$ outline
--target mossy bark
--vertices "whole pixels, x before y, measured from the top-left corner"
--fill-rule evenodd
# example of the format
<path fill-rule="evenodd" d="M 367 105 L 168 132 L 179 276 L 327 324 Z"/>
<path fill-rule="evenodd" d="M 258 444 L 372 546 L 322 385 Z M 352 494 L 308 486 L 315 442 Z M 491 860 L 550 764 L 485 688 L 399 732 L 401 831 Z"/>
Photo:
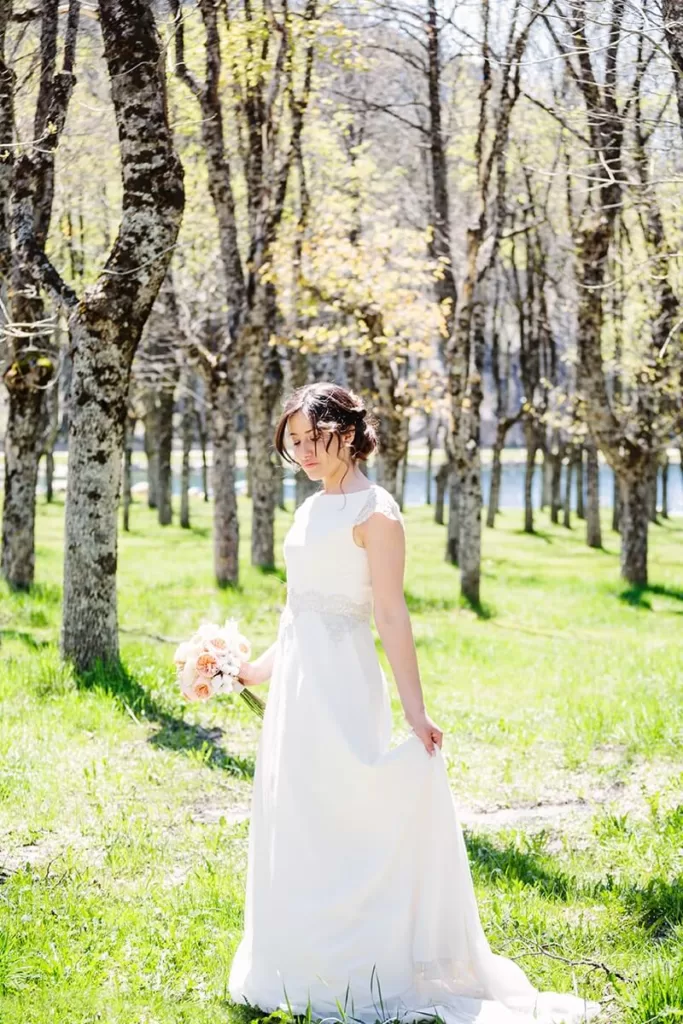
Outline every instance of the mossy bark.
<path fill-rule="evenodd" d="M 117 553 L 117 516 L 121 474 L 123 434 L 132 359 L 144 326 L 165 275 L 181 221 L 184 199 L 182 170 L 168 125 L 161 43 L 149 5 L 143 0 L 99 0 L 99 12 L 121 149 L 123 188 L 123 206 L 120 230 L 103 274 L 74 308 L 71 317 L 73 360 L 66 519 L 62 653 L 83 671 L 99 660 L 110 661 L 119 658 L 116 589 Z"/>

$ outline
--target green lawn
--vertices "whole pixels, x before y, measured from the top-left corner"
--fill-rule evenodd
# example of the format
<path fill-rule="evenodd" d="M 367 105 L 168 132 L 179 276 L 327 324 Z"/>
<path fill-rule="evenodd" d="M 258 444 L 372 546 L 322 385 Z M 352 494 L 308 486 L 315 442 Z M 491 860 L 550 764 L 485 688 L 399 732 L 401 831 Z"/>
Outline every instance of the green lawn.
<path fill-rule="evenodd" d="M 433 524 L 428 508 L 407 510 L 408 548 L 407 593 L 430 711 L 446 731 L 444 747 L 456 802 L 461 809 L 485 926 L 495 950 L 517 958 L 540 988 L 573 989 L 605 1000 L 605 1020 L 636 1022 L 683 1021 L 683 751 L 681 743 L 683 643 L 683 519 L 651 529 L 651 587 L 642 593 L 625 590 L 618 580 L 618 538 L 605 527 L 606 551 L 588 551 L 580 522 L 570 532 L 541 516 L 535 538 L 520 533 L 520 513 L 506 513 L 484 539 L 483 615 L 462 607 L 457 597 L 457 572 L 443 561 L 443 528 Z M 5 1024 L 168 1024 L 206 1024 L 237 1017 L 226 992 L 230 961 L 240 933 L 250 790 L 258 722 L 241 703 L 226 699 L 201 707 L 185 704 L 175 690 L 171 642 L 184 638 L 202 618 L 240 617 L 258 652 L 272 641 L 285 592 L 284 573 L 261 574 L 244 563 L 241 591 L 218 591 L 211 579 L 210 506 L 193 503 L 194 530 L 159 529 L 145 507 L 133 506 L 133 533 L 121 539 L 120 614 L 124 671 L 76 680 L 57 658 L 63 507 L 40 505 L 38 524 L 38 584 L 29 596 L 0 591 L 0 1020 Z M 244 555 L 248 555 L 248 503 L 241 499 Z M 277 514 L 278 556 L 291 517 Z M 396 703 L 397 739 L 403 719 Z"/>

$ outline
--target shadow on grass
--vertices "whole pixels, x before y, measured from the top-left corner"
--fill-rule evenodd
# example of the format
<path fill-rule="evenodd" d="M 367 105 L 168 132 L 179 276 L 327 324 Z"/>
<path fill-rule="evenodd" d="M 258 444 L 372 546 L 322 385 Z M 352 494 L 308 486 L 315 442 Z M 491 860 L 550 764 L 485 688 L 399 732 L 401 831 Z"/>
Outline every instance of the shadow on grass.
<path fill-rule="evenodd" d="M 627 881 L 616 882 L 612 876 L 592 882 L 582 883 L 571 875 L 553 867 L 548 856 L 534 850 L 533 841 L 530 849 L 521 849 L 514 843 L 499 843 L 492 837 L 467 831 L 464 836 L 473 871 L 481 873 L 486 882 L 503 889 L 510 883 L 528 886 L 547 898 L 568 904 L 583 895 L 595 900 L 606 894 L 618 894 L 626 909 L 654 941 L 664 940 L 678 930 L 683 922 L 683 877 L 670 880 L 653 877 L 643 887 Z"/>
<path fill-rule="evenodd" d="M 542 529 L 534 528 L 534 530 L 530 532 L 526 531 L 523 528 L 512 531 L 514 536 L 525 537 L 541 540 L 550 546 L 554 543 L 556 538 L 553 535 Z M 568 536 L 571 536 L 568 530 Z"/>
<path fill-rule="evenodd" d="M 498 884 L 503 880 L 518 882 L 535 889 L 547 897 L 568 903 L 575 895 L 577 882 L 570 876 L 561 871 L 546 867 L 536 852 L 521 850 L 513 843 L 499 845 L 491 838 L 485 835 L 472 833 L 468 831 L 465 836 L 469 857 L 474 869 L 479 871 L 489 883 Z"/>
<path fill-rule="evenodd" d="M 52 607 L 58 607 L 62 600 L 62 587 L 53 584 L 39 583 L 33 583 L 30 587 L 22 588 L 14 588 L 5 583 L 2 589 L 4 597 L 17 603 L 22 603 L 28 600 Z"/>
<path fill-rule="evenodd" d="M 679 878 L 669 881 L 656 877 L 650 879 L 644 887 L 631 887 L 625 890 L 624 901 L 630 912 L 634 914 L 638 922 L 652 938 L 659 940 L 664 939 L 678 928 L 683 922 L 683 879 Z"/>
<path fill-rule="evenodd" d="M 286 583 L 286 572 L 284 568 L 279 566 L 264 566 L 258 567 L 258 571 L 264 576 L 275 577 L 283 583 Z"/>
<path fill-rule="evenodd" d="M 210 527 L 198 526 L 190 524 L 189 533 L 194 537 L 206 539 L 210 536 L 212 532 Z"/>
<path fill-rule="evenodd" d="M 464 595 L 460 595 L 458 604 L 462 608 L 474 612 L 479 619 L 485 621 L 492 619 L 494 616 L 494 611 L 492 606 L 485 603 L 480 600 L 473 600 Z"/>
<path fill-rule="evenodd" d="M 419 614 L 442 611 L 450 611 L 458 609 L 473 611 L 479 619 L 487 620 L 492 618 L 494 613 L 492 607 L 481 602 L 473 602 L 461 595 L 449 596 L 428 596 L 418 595 L 406 589 L 404 595 L 409 612 Z"/>
<path fill-rule="evenodd" d="M 121 664 L 106 665 L 99 663 L 89 671 L 75 674 L 78 688 L 98 690 L 113 698 L 122 708 L 136 720 L 143 718 L 160 726 L 159 730 L 150 737 L 149 741 L 153 746 L 180 752 L 196 752 L 208 766 L 223 770 L 240 778 L 253 778 L 255 765 L 252 758 L 234 757 L 217 744 L 217 740 L 221 734 L 219 729 L 208 730 L 200 726 L 191 724 L 167 711 Z"/>
<path fill-rule="evenodd" d="M 28 632 L 16 629 L 0 629 L 0 642 L 2 639 L 13 640 L 18 640 L 24 643 L 33 650 L 40 650 L 45 648 L 51 646 L 51 641 L 38 639 Z"/>
<path fill-rule="evenodd" d="M 619 595 L 619 599 L 630 606 L 647 610 L 653 610 L 648 595 L 656 595 L 683 602 L 683 588 L 658 584 L 644 585 L 638 585 L 634 584 L 624 589 Z"/>
<path fill-rule="evenodd" d="M 235 1024 L 251 1024 L 251 1022 L 264 1021 L 269 1018 L 274 1021 L 279 1019 L 277 1014 L 269 1015 L 269 1013 L 260 1009 L 259 1007 L 248 1004 L 233 1004 L 229 1004 L 230 1015 L 228 1019 Z"/>
<path fill-rule="evenodd" d="M 459 607 L 459 599 L 455 596 L 428 596 L 416 594 L 406 589 L 404 593 L 407 606 L 410 612 L 414 612 L 418 614 L 436 611 L 449 611 Z"/>

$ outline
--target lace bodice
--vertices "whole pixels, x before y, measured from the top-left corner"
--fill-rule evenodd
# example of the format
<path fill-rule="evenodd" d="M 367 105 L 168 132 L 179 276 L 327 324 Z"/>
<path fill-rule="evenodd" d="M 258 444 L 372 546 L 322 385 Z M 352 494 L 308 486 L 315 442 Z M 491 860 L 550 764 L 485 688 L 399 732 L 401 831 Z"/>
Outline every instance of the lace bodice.
<path fill-rule="evenodd" d="M 372 594 L 367 552 L 354 541 L 352 528 L 378 513 L 403 524 L 403 517 L 396 501 L 386 489 L 375 483 L 368 488 L 343 495 L 318 492 L 306 499 L 295 512 L 294 520 L 285 538 L 283 549 L 287 574 L 287 598 L 286 617 L 291 618 L 305 612 L 313 612 L 323 618 L 331 640 L 339 640 L 356 625 L 368 622 L 372 611 Z"/>

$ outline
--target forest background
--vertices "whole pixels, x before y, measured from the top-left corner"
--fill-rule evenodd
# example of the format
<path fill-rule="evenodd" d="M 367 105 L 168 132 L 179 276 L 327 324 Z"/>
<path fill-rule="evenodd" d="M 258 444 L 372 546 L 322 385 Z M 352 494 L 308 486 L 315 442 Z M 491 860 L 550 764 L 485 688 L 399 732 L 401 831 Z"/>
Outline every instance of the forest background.
<path fill-rule="evenodd" d="M 244 800 L 255 734 L 237 710 L 179 712 L 169 679 L 167 647 L 204 614 L 238 613 L 265 644 L 281 601 L 280 530 L 312 486 L 273 457 L 272 430 L 284 395 L 308 381 L 334 379 L 357 390 L 378 419 L 381 445 L 368 470 L 406 508 L 412 545 L 407 583 L 428 693 L 470 754 L 449 763 L 475 821 L 498 839 L 469 838 L 489 921 L 539 966 L 538 978 L 563 988 L 578 970 L 620 1018 L 651 1020 L 682 1013 L 678 948 L 683 906 L 675 849 L 680 830 L 680 628 L 681 573 L 683 23 L 677 0 L 396 0 L 337 3 L 318 0 L 4 1 L 0 5 L 0 301 L 4 459 L 1 634 L 3 645 L 3 833 L 9 851 L 0 909 L 10 924 L 0 944 L 0 993 L 22 1020 L 45 1020 L 55 977 L 71 1021 L 114 1005 L 111 986 L 133 985 L 140 1014 L 197 1021 L 202 998 L 216 1008 L 224 966 L 191 983 L 187 1014 L 176 998 L 184 983 L 171 928 L 159 946 L 176 966 L 156 962 L 159 1004 L 146 969 L 135 981 L 118 934 L 93 923 L 114 913 L 116 879 L 135 874 L 136 899 L 161 844 L 173 860 L 173 817 L 185 804 L 182 786 L 141 836 L 101 812 L 95 777 L 120 790 L 122 816 L 143 773 L 146 800 L 182 759 L 188 785 L 216 787 L 216 801 Z M 239 821 L 200 811 L 182 834 L 200 858 L 223 836 L 230 891 L 213 897 L 233 914 L 220 924 L 225 959 L 239 929 Z M 587 847 L 575 854 L 564 805 L 598 807 Z M 64 916 L 42 935 L 12 926 L 18 908 L 41 922 L 57 885 Z M 129 923 L 147 957 L 151 917 L 182 913 L 170 896 Z M 484 783 L 486 758 L 499 740 L 507 745 L 506 770 Z M 82 890 L 91 916 L 68 967 Z M 466 679 L 446 694 L 437 681 L 455 659 Z M 550 808 L 540 836 L 523 812 L 536 803 Z M 68 800 L 57 793 L 67 750 L 73 757 Z M 194 952 L 207 958 L 215 935 L 197 928 Z M 512 838 L 487 814 L 513 809 Z M 75 988 L 69 972 L 85 961 L 91 971 Z M 535 725 L 516 719 L 519 692 Z M 610 803 L 624 786 L 630 795 L 623 812 Z M 191 900 L 206 884 L 183 876 Z M 128 743 L 130 765 L 113 752 Z M 215 768 L 234 781 L 221 790 Z"/>

